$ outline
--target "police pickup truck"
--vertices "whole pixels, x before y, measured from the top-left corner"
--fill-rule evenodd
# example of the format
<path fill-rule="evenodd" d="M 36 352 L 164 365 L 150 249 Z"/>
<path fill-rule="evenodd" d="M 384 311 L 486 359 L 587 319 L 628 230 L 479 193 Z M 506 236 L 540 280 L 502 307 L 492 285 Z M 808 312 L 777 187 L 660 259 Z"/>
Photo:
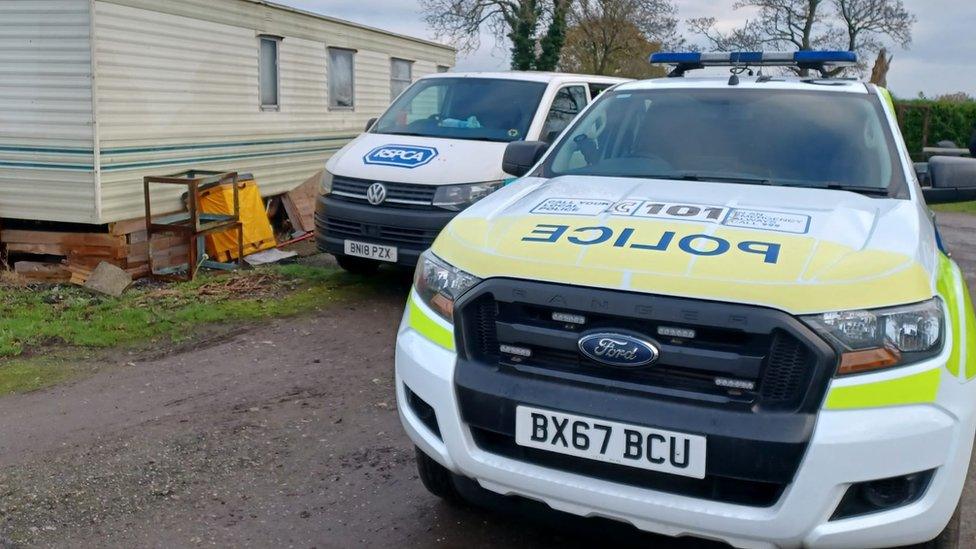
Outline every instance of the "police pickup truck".
<path fill-rule="evenodd" d="M 395 348 L 399 415 L 417 450 L 420 477 L 432 493 L 452 500 L 470 488 L 529 498 L 573 514 L 614 518 L 650 532 L 721 540 L 738 547 L 955 547 L 958 542 L 959 505 L 976 431 L 976 322 L 963 275 L 941 245 L 926 202 L 973 199 L 973 165 L 938 161 L 929 168 L 932 188 L 921 189 L 886 90 L 859 81 L 821 77 L 782 77 L 753 73 L 777 64 L 819 71 L 856 61 L 851 52 L 746 53 L 657 55 L 651 60 L 674 65 L 671 78 L 619 84 L 590 105 L 555 143 L 521 142 L 507 145 L 505 170 L 522 177 L 454 217 L 420 261 Z M 685 72 L 714 64 L 732 67 L 732 77 L 683 78 Z"/>

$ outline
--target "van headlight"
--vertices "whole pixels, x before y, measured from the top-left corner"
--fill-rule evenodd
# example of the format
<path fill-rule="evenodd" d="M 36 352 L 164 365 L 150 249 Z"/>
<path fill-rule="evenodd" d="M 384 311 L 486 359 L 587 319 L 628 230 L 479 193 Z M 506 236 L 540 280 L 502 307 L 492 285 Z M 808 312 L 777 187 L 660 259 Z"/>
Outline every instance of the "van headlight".
<path fill-rule="evenodd" d="M 804 321 L 829 342 L 841 356 L 841 363 L 838 369 L 838 375 L 852 374 L 914 363 L 937 355 L 942 349 L 944 338 L 944 315 L 941 299 L 934 298 L 923 303 L 880 309 L 835 312 L 802 317 Z"/>
<path fill-rule="evenodd" d="M 428 250 L 420 256 L 414 278 L 414 288 L 423 302 L 442 317 L 447 320 L 453 322 L 453 311 L 455 301 L 471 288 L 480 283 L 480 279 L 445 262 Z"/>
<path fill-rule="evenodd" d="M 320 191 L 322 195 L 326 195 L 331 194 L 332 190 L 333 182 L 333 174 L 327 170 L 323 170 L 320 185 Z"/>
<path fill-rule="evenodd" d="M 442 208 L 458 211 L 462 210 L 500 188 L 504 185 L 504 180 L 470 184 L 441 186 L 437 188 L 433 200 L 433 205 Z"/>

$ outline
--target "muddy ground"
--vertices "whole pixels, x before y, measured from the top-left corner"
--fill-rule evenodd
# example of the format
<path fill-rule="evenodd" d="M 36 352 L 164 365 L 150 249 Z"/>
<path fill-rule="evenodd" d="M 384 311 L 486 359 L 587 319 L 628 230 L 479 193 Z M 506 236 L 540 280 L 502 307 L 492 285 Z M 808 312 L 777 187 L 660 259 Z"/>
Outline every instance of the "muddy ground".
<path fill-rule="evenodd" d="M 622 525 L 565 516 L 524 502 L 513 508 L 452 508 L 424 492 L 415 473 L 412 446 L 401 430 L 395 409 L 392 379 L 393 341 L 409 280 L 389 272 L 387 290 L 353 304 L 339 305 L 314 316 L 281 320 L 212 337 L 162 355 L 124 353 L 111 356 L 95 376 L 42 391 L 0 398 L 0 546 L 124 547 L 342 547 L 365 546 L 430 547 L 577 547 L 613 542 L 620 546 L 701 547 L 702 543 L 677 541 L 640 534 Z M 942 213 L 943 236 L 973 283 L 976 279 L 976 253 L 964 248 L 976 235 L 976 218 Z M 976 546 L 976 500 L 967 492 L 963 547 Z"/>

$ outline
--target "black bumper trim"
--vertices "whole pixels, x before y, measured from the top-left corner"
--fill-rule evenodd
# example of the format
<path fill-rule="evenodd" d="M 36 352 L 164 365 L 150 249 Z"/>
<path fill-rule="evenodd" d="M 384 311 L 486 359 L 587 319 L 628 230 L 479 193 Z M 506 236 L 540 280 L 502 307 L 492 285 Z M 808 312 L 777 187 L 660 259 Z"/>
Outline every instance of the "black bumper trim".
<path fill-rule="evenodd" d="M 436 235 L 458 213 L 439 209 L 412 209 L 367 205 L 326 195 L 320 196 L 317 202 L 315 217 L 316 229 L 316 241 L 318 250 L 336 255 L 344 255 L 344 241 L 348 239 L 398 247 L 398 265 L 407 266 L 415 266 L 420 254 L 430 247 Z M 329 220 L 341 223 L 348 222 L 361 227 L 360 234 L 334 234 L 329 231 Z M 423 232 L 428 234 L 422 237 L 413 238 L 408 236 L 395 239 L 384 237 L 381 233 L 381 226 L 385 230 L 407 232 Z"/>

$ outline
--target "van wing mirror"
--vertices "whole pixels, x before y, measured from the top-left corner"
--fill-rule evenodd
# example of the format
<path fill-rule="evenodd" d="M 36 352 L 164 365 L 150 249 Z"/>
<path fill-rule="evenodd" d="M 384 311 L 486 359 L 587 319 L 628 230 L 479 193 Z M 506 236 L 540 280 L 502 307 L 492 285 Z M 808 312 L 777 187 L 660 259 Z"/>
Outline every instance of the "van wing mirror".
<path fill-rule="evenodd" d="M 368 132 L 378 120 L 378 118 L 374 117 L 372 118 L 371 118 L 366 122 L 364 132 Z"/>
<path fill-rule="evenodd" d="M 539 141 L 516 141 L 508 144 L 504 153 L 502 170 L 507 173 L 517 177 L 521 177 L 528 173 L 535 164 L 542 158 L 549 146 L 549 144 Z"/>
<path fill-rule="evenodd" d="M 931 186 L 922 190 L 927 204 L 934 204 L 958 202 L 976 200 L 976 159 L 969 158 L 942 156 L 935 156 L 928 161 L 928 180 Z"/>

